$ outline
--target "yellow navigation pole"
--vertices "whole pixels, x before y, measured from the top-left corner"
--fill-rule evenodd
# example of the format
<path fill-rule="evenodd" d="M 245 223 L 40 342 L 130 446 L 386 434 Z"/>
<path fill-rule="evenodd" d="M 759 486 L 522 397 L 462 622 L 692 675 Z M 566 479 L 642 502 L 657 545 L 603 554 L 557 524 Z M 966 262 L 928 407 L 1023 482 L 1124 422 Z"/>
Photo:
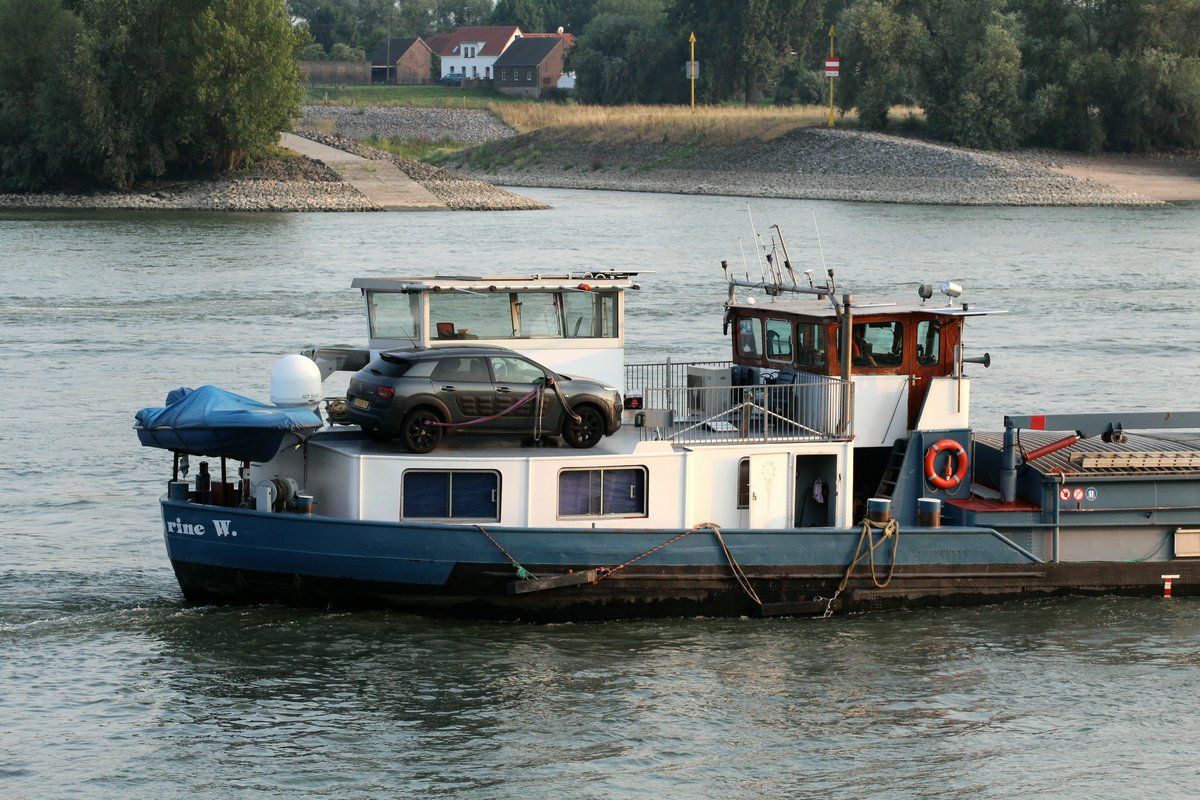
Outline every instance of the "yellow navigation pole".
<path fill-rule="evenodd" d="M 695 107 L 695 85 L 696 77 L 695 48 L 696 38 L 693 30 L 690 35 L 689 39 L 690 45 L 690 55 L 689 70 L 691 81 L 691 109 L 694 113 Z"/>
<path fill-rule="evenodd" d="M 832 24 L 829 30 L 830 46 L 829 56 L 831 60 L 826 63 L 826 74 L 829 78 L 829 101 L 828 126 L 831 130 L 834 126 L 834 80 L 838 70 L 837 63 L 832 61 L 835 56 L 835 28 Z M 831 63 L 835 66 L 830 70 Z"/>

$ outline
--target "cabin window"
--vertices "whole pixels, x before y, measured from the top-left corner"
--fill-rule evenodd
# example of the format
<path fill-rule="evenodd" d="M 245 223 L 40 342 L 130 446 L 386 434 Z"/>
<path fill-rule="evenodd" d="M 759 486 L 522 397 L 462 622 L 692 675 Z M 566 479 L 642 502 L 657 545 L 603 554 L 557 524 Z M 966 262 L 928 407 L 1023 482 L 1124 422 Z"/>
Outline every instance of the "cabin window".
<path fill-rule="evenodd" d="M 508 72 L 507 68 L 502 68 L 501 73 L 501 77 L 502 81 L 508 81 Z"/>
<path fill-rule="evenodd" d="M 418 294 L 371 292 L 368 295 L 368 308 L 369 324 L 372 338 L 391 339 L 410 339 L 419 338 L 421 334 L 421 312 Z"/>
<path fill-rule="evenodd" d="M 937 321 L 925 320 L 918 323 L 916 328 L 917 348 L 916 360 L 920 366 L 933 366 L 939 362 L 940 352 L 940 334 L 941 326 Z"/>
<path fill-rule="evenodd" d="M 780 319 L 766 319 L 766 355 L 768 360 L 788 363 L 792 363 L 792 347 L 791 324 L 788 320 Z"/>
<path fill-rule="evenodd" d="M 570 338 L 616 338 L 619 332 L 617 322 L 617 300 L 615 292 L 477 292 L 442 291 L 428 295 L 431 323 L 437 332 L 437 338 L 476 339 L 539 338 L 553 339 Z"/>
<path fill-rule="evenodd" d="M 492 471 L 425 471 L 409 470 L 403 475 L 401 520 L 448 520 L 499 521 L 499 473 Z"/>
<path fill-rule="evenodd" d="M 531 81 L 533 80 L 533 76 L 532 71 L 531 69 L 527 69 L 526 74 L 526 79 L 527 81 Z"/>
<path fill-rule="evenodd" d="M 617 308 L 615 295 L 608 293 L 586 292 L 566 292 L 562 295 L 565 308 L 565 338 L 614 338 L 617 333 Z"/>
<path fill-rule="evenodd" d="M 743 458 L 738 461 L 737 482 L 737 509 L 748 509 L 750 504 L 750 463 L 748 458 Z"/>
<path fill-rule="evenodd" d="M 762 336 L 760 320 L 752 317 L 738 318 L 737 333 L 737 351 L 739 356 L 745 359 L 756 360 L 760 358 L 762 353 Z"/>
<path fill-rule="evenodd" d="M 558 517 L 615 516 L 630 517 L 647 516 L 646 492 L 647 476 L 645 468 L 613 468 L 615 469 L 564 470 L 559 475 L 559 488 Z"/>
<path fill-rule="evenodd" d="M 886 367 L 899 366 L 903 359 L 903 323 L 897 320 L 854 324 L 852 331 L 852 364 L 856 366 L 871 367 Z"/>
<path fill-rule="evenodd" d="M 796 325 L 796 351 L 794 363 L 801 368 L 819 368 L 823 370 L 827 363 L 826 341 L 823 327 L 817 323 L 801 322 Z"/>

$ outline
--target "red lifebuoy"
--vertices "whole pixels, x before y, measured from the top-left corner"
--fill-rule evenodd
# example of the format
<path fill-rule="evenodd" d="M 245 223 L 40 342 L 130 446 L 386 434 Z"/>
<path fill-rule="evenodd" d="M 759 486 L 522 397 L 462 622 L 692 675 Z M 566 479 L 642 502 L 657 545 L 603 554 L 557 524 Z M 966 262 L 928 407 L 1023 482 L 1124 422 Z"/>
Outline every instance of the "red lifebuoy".
<path fill-rule="evenodd" d="M 926 453 L 924 461 L 925 476 L 928 482 L 934 486 L 943 489 L 951 489 L 959 485 L 965 479 L 968 467 L 968 457 L 964 447 L 957 441 L 950 439 L 942 439 L 930 446 Z M 947 462 L 945 474 L 940 476 L 936 470 L 935 463 L 937 456 L 941 452 L 946 452 L 951 458 Z"/>

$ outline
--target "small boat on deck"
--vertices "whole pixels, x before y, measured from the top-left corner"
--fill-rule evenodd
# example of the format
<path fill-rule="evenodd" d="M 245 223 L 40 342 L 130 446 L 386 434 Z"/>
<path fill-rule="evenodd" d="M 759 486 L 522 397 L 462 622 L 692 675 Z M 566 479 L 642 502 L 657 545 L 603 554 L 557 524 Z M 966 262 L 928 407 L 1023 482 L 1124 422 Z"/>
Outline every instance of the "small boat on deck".
<path fill-rule="evenodd" d="M 440 276 L 355 279 L 367 310 L 368 346 L 313 347 L 273 372 L 273 405 L 305 413 L 322 397 L 325 417 L 250 450 L 228 447 L 201 422 L 185 441 L 138 418 L 143 443 L 174 452 L 174 467 L 161 506 L 166 549 L 184 596 L 192 603 L 277 603 L 321 607 L 384 607 L 476 618 L 557 621 L 680 615 L 815 615 L 1065 594 L 1196 594 L 1200 579 L 1200 413 L 1154 412 L 1006 416 L 1004 432 L 975 432 L 970 425 L 971 368 L 990 359 L 964 357 L 965 325 L 975 317 L 1002 312 L 963 303 L 959 285 L 923 286 L 911 301 L 862 301 L 838 288 L 830 271 L 824 285 L 798 280 L 778 236 L 759 281 L 729 279 L 722 319 L 730 352 L 709 360 L 629 364 L 624 359 L 626 301 L 641 288 L 636 272 L 611 272 L 524 276 Z M 546 379 L 520 385 L 479 366 L 469 398 L 480 419 L 507 418 L 520 421 L 485 436 L 461 436 L 432 400 L 414 420 L 449 431 L 426 453 L 352 423 L 346 397 L 326 397 L 321 383 L 336 371 L 359 373 L 381 363 L 423 364 L 431 360 L 394 354 L 452 348 L 488 359 L 490 346 L 544 366 Z M 566 447 L 542 422 L 552 403 L 553 377 L 583 374 L 621 393 L 620 428 L 588 447 Z M 219 479 L 203 464 L 193 481 L 186 474 L 187 454 L 221 459 Z"/>

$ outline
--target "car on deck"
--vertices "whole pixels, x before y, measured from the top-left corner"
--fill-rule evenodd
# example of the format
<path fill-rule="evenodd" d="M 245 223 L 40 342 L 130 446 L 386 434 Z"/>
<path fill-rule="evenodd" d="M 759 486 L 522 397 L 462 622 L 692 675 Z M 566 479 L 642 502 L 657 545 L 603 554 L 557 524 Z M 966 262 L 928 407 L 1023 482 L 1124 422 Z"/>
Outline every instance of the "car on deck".
<path fill-rule="evenodd" d="M 618 389 L 591 379 L 561 375 L 518 353 L 501 347 L 474 346 L 411 348 L 384 351 L 351 378 L 347 394 L 347 418 L 375 440 L 399 439 L 411 453 L 428 453 L 437 447 L 446 431 L 511 434 L 520 437 L 559 436 L 573 448 L 589 448 L 620 428 L 622 403 Z"/>

